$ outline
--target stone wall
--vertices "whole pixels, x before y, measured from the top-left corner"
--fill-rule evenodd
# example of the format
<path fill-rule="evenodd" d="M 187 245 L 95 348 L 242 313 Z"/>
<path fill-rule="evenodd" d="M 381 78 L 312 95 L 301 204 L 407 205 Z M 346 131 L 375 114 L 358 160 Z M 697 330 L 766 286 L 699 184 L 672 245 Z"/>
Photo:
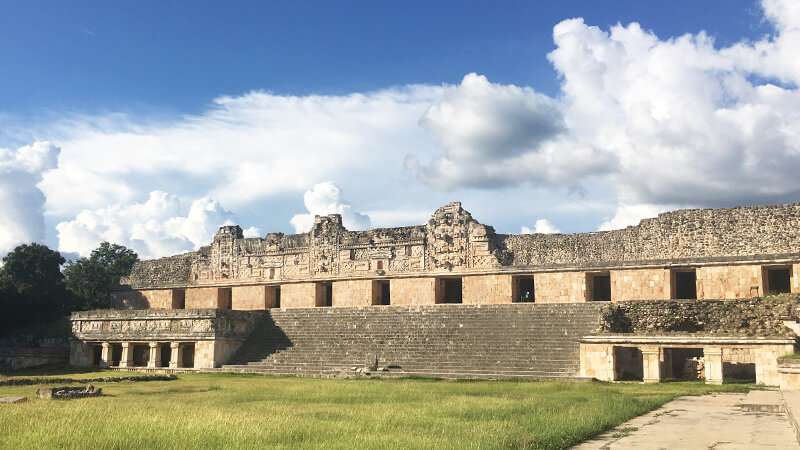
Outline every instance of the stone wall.
<path fill-rule="evenodd" d="M 479 275 L 464 277 L 462 281 L 463 285 L 463 304 L 500 304 L 512 302 L 513 288 L 513 280 L 511 275 Z"/>
<path fill-rule="evenodd" d="M 535 301 L 539 303 L 563 303 L 586 302 L 586 274 L 583 272 L 549 272 L 547 273 L 539 273 L 534 276 L 534 291 Z"/>
<path fill-rule="evenodd" d="M 697 282 L 697 299 L 728 299 L 751 298 L 764 294 L 762 286 L 762 270 L 760 265 L 738 265 L 736 266 L 721 266 L 701 267 L 696 270 Z"/>
<path fill-rule="evenodd" d="M 748 372 L 755 376 L 756 383 L 768 385 L 777 385 L 781 383 L 778 360 L 782 356 L 792 352 L 795 344 L 794 338 L 784 339 L 752 337 L 701 337 L 689 335 L 668 336 L 655 334 L 646 336 L 638 335 L 613 335 L 584 337 L 580 343 L 581 375 L 604 381 L 615 381 L 621 379 L 624 373 L 639 370 L 644 382 L 657 382 L 668 376 L 676 376 L 671 373 L 669 351 L 673 349 L 682 349 L 691 348 L 702 349 L 704 362 L 706 366 L 706 381 L 719 384 L 729 377 L 737 377 L 742 375 L 736 365 L 749 364 Z M 622 354 L 629 355 L 637 353 L 640 357 L 634 360 L 622 358 Z"/>
<path fill-rule="evenodd" d="M 207 288 L 192 288 L 185 291 L 185 309 L 206 308 L 222 308 L 227 309 L 231 308 L 231 289 L 217 288 L 213 287 Z"/>
<path fill-rule="evenodd" d="M 660 268 L 655 269 L 614 270 L 610 271 L 612 299 L 616 301 L 639 300 L 647 299 L 656 300 L 662 300 L 671 298 L 670 270 Z"/>
<path fill-rule="evenodd" d="M 176 309 L 182 307 L 184 299 L 184 291 L 181 289 L 160 289 L 138 290 L 127 290 L 119 289 L 111 292 L 111 306 L 120 309 Z"/>
<path fill-rule="evenodd" d="M 722 209 L 684 210 L 666 213 L 622 230 L 595 233 L 506 235 L 497 234 L 492 227 L 479 223 L 456 202 L 436 210 L 426 225 L 353 232 L 344 228 L 339 215 L 317 216 L 311 232 L 300 235 L 269 234 L 264 238 L 244 238 L 238 226 L 222 226 L 210 246 L 188 254 L 137 263 L 130 276 L 121 281 L 137 289 L 202 285 L 229 285 L 310 279 L 331 280 L 361 278 L 375 278 L 376 274 L 390 278 L 415 276 L 419 274 L 453 275 L 518 270 L 535 272 L 563 268 L 571 271 L 659 265 L 680 267 L 695 264 L 782 260 L 796 265 L 800 257 L 800 204 Z M 721 289 L 740 296 L 748 281 L 740 286 L 727 286 Z M 721 276 L 711 271 L 697 274 L 713 281 Z M 800 279 L 796 273 L 792 279 L 796 290 L 800 290 Z M 718 296 L 714 292 L 702 290 L 704 298 Z M 560 297 L 573 299 L 578 296 L 572 292 Z"/>
<path fill-rule="evenodd" d="M 67 364 L 69 360 L 69 346 L 68 339 L 64 338 L 42 338 L 38 339 L 0 339 L 0 372 L 14 370 L 45 365 Z"/>
<path fill-rule="evenodd" d="M 134 284 L 138 287 L 157 286 L 183 285 L 191 282 L 191 266 L 200 254 L 199 252 L 194 252 L 152 260 L 142 261 L 138 261 L 133 267 L 130 274 L 122 279 L 120 284 Z"/>
<path fill-rule="evenodd" d="M 317 306 L 318 300 L 322 298 L 321 286 L 317 283 L 296 283 L 286 284 L 281 286 L 281 306 L 288 308 L 301 308 Z"/>
<path fill-rule="evenodd" d="M 252 330 L 253 325 L 265 312 L 239 311 L 217 309 L 157 310 L 148 310 L 107 310 L 74 312 L 71 316 L 73 336 L 83 341 L 136 341 L 140 342 L 157 341 L 232 339 L 245 339 Z"/>
<path fill-rule="evenodd" d="M 509 254 L 509 264 L 519 266 L 551 267 L 580 265 L 588 267 L 594 266 L 631 264 L 641 262 L 696 262 L 723 258 L 750 257 L 757 255 L 796 255 L 800 249 L 800 204 L 711 209 L 682 210 L 659 214 L 657 218 L 643 219 L 639 225 L 606 232 L 571 234 L 533 234 L 504 236 L 505 247 Z"/>
<path fill-rule="evenodd" d="M 787 317 L 800 317 L 800 297 L 778 299 L 759 298 L 736 300 L 680 300 L 636 301 L 608 305 L 603 309 L 601 322 L 597 329 L 598 333 L 630 333 L 643 334 L 692 333 L 743 336 L 790 336 L 794 333 L 782 323 Z"/>
<path fill-rule="evenodd" d="M 432 305 L 436 303 L 437 279 L 429 276 L 424 278 L 411 278 L 395 279 L 391 280 L 391 300 L 393 305 Z"/>
<path fill-rule="evenodd" d="M 340 307 L 355 306 L 369 306 L 375 304 L 377 299 L 377 291 L 372 280 L 348 280 L 344 281 L 332 282 L 332 289 L 333 299 L 332 306 Z"/>
<path fill-rule="evenodd" d="M 231 298 L 232 309 L 237 310 L 256 310 L 265 309 L 268 305 L 267 299 L 268 295 L 268 287 L 264 285 L 256 285 L 252 286 L 234 286 L 232 289 L 232 300 Z"/>

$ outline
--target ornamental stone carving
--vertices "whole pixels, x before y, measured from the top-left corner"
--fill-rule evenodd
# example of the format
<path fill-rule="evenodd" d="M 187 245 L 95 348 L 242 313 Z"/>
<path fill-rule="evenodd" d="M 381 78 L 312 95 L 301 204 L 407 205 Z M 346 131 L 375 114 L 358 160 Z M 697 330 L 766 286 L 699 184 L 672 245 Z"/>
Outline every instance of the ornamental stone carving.
<path fill-rule="evenodd" d="M 457 201 L 439 208 L 425 225 L 349 232 L 343 225 L 341 215 L 316 216 L 311 232 L 300 234 L 269 233 L 263 238 L 245 238 L 239 226 L 222 226 L 210 245 L 190 253 L 136 263 L 131 272 L 121 283 L 135 289 L 220 285 L 286 280 L 329 279 L 352 276 L 369 276 L 379 270 L 387 276 L 426 272 L 437 273 L 485 271 L 504 266 L 529 270 L 565 267 L 625 266 L 644 263 L 663 264 L 680 260 L 686 263 L 764 256 L 797 255 L 800 251 L 800 204 L 706 210 L 682 210 L 663 214 L 622 230 L 574 234 L 537 234 L 511 235 L 497 234 L 492 227 L 477 222 Z"/>

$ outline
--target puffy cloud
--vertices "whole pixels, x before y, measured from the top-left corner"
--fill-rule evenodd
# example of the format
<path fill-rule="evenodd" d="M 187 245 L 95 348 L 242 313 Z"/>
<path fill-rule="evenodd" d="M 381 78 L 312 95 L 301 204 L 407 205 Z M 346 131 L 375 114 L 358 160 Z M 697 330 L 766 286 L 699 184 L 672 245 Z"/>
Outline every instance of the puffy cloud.
<path fill-rule="evenodd" d="M 628 226 L 637 225 L 642 219 L 655 217 L 660 213 L 671 210 L 680 209 L 676 206 L 645 204 L 630 205 L 622 204 L 618 206 L 614 216 L 610 218 L 606 218 L 602 224 L 598 228 L 599 231 L 605 231 L 624 228 Z"/>
<path fill-rule="evenodd" d="M 795 87 L 781 86 L 769 81 L 777 76 L 795 83 L 799 81 L 795 58 L 772 58 L 785 53 L 787 34 L 796 29 L 794 22 L 778 19 L 775 12 L 795 8 L 790 2 L 765 2 L 767 18 L 776 24 L 777 34 L 755 43 L 741 42 L 729 48 L 717 49 L 712 38 L 703 33 L 664 40 L 635 24 L 614 26 L 607 32 L 585 24 L 581 18 L 562 21 L 553 30 L 557 48 L 548 56 L 563 78 L 562 89 L 565 99 L 565 119 L 573 137 L 616 155 L 619 165 L 608 179 L 616 186 L 621 205 L 617 216 L 624 217 L 638 207 L 676 205 L 722 206 L 731 204 L 780 202 L 796 198 L 800 193 L 800 139 L 800 95 Z M 800 35 L 793 35 L 791 46 L 800 44 Z"/>
<path fill-rule="evenodd" d="M 549 234 L 560 233 L 561 231 L 546 219 L 540 219 L 535 222 L 534 230 L 526 226 L 521 226 L 521 234 L 534 234 L 532 233 Z"/>
<path fill-rule="evenodd" d="M 756 42 L 743 41 L 726 48 L 717 48 L 713 38 L 702 32 L 662 40 L 636 23 L 612 26 L 607 31 L 584 23 L 580 18 L 562 21 L 553 28 L 554 49 L 548 56 L 562 81 L 559 99 L 546 98 L 529 88 L 494 84 L 475 74 L 467 75 L 459 86 L 447 86 L 443 100 L 429 109 L 420 123 L 437 138 L 445 152 L 427 164 L 412 155 L 405 162 L 424 182 L 439 189 L 503 187 L 523 184 L 576 187 L 589 177 L 600 177 L 616 189 L 620 211 L 602 227 L 620 226 L 666 206 L 710 206 L 797 201 L 800 192 L 800 91 L 800 60 L 794 56 L 800 51 L 800 6 L 792 0 L 764 0 L 765 18 L 774 25 L 775 33 Z"/>
<path fill-rule="evenodd" d="M 261 235 L 261 230 L 256 227 L 252 226 L 243 230 L 243 234 L 245 238 L 251 238 L 260 237 Z"/>
<path fill-rule="evenodd" d="M 434 149 L 435 145 L 416 122 L 441 92 L 441 87 L 410 86 L 361 94 L 288 96 L 256 91 L 233 97 L 220 97 L 203 113 L 193 116 L 153 120 L 149 118 L 117 114 L 102 116 L 67 116 L 43 127 L 41 132 L 54 137 L 63 147 L 60 168 L 46 175 L 42 186 L 47 195 L 47 213 L 66 217 L 82 210 L 103 208 L 109 205 L 132 203 L 143 193 L 158 189 L 186 197 L 211 197 L 230 208 L 250 207 L 276 196 L 300 193 L 319 180 L 348 178 L 356 174 L 365 182 L 376 181 L 386 177 L 377 167 L 388 166 L 391 171 L 402 175 L 403 159 L 409 148 Z"/>
<path fill-rule="evenodd" d="M 446 87 L 443 100 L 431 107 L 420 120 L 420 124 L 435 136 L 445 152 L 426 165 L 414 154 L 407 156 L 405 164 L 425 183 L 438 189 L 447 190 L 457 187 L 476 187 L 495 188 L 525 183 L 559 185 L 574 185 L 576 177 L 607 172 L 614 164 L 614 158 L 589 146 L 571 141 L 563 134 L 567 131 L 561 109 L 555 100 L 537 93 L 532 88 L 490 83 L 486 77 L 472 73 L 465 76 L 460 85 Z"/>
<path fill-rule="evenodd" d="M 324 182 L 314 185 L 312 189 L 305 192 L 304 197 L 304 203 L 308 213 L 295 215 L 289 220 L 297 233 L 304 233 L 310 230 L 314 222 L 314 215 L 341 214 L 343 225 L 350 230 L 361 230 L 371 228 L 369 216 L 357 212 L 342 198 L 341 191 L 333 182 Z"/>
<path fill-rule="evenodd" d="M 0 215 L 0 257 L 4 256 L 18 244 L 33 242 L 43 242 L 45 235 L 45 225 L 43 211 L 45 196 L 38 186 L 44 173 L 57 167 L 60 149 L 49 142 L 35 142 L 34 144 L 22 147 L 15 150 L 0 148 L 0 203 L 3 209 Z"/>
<path fill-rule="evenodd" d="M 153 191 L 146 202 L 81 211 L 74 220 L 64 221 L 56 225 L 60 250 L 77 253 L 86 257 L 103 240 L 127 246 L 135 250 L 141 258 L 155 258 L 194 250 L 210 243 L 219 226 L 233 223 L 234 216 L 216 201 L 208 198 L 201 198 L 192 202 L 187 209 L 177 196 L 160 191 Z M 248 235 L 258 234 L 258 229 L 251 228 L 246 231 Z"/>
<path fill-rule="evenodd" d="M 447 190 L 469 189 L 470 200 L 484 206 L 481 220 L 515 230 L 529 218 L 511 213 L 522 200 L 546 217 L 558 217 L 560 227 L 570 230 L 588 226 L 567 223 L 557 211 L 573 192 L 581 192 L 583 201 L 604 206 L 581 217 L 605 229 L 625 226 L 669 207 L 707 207 L 797 201 L 800 196 L 800 59 L 800 6 L 792 0 L 763 0 L 764 17 L 775 31 L 757 41 L 743 41 L 721 49 L 705 32 L 670 38 L 659 37 L 635 23 L 602 29 L 571 18 L 553 28 L 554 49 L 548 56 L 561 81 L 560 92 L 551 99 L 528 87 L 494 83 L 479 74 L 467 74 L 459 84 L 440 86 L 416 85 L 348 95 L 291 96 L 260 92 L 216 99 L 208 110 L 188 117 L 140 117 L 118 114 L 92 116 L 70 115 L 52 123 L 28 125 L 36 130 L 19 131 L 23 124 L 0 119 L 0 136 L 47 136 L 62 148 L 57 168 L 31 175 L 46 194 L 45 212 L 53 222 L 82 224 L 77 217 L 129 209 L 147 192 L 162 190 L 183 199 L 214 198 L 250 222 L 273 230 L 286 225 L 297 210 L 296 196 L 320 180 L 336 180 L 361 211 L 371 211 L 373 225 L 421 224 L 435 208 L 455 198 Z M 168 248 L 190 248 L 204 231 L 170 232 L 155 232 L 152 254 L 162 254 Z M 310 207 L 291 224 L 305 231 L 314 213 L 338 212 L 339 199 L 332 208 Z M 89 227 L 93 241 L 111 232 L 112 226 Z M 189 218 L 191 207 L 166 216 Z M 24 202 L 35 217 L 38 202 Z M 4 232 L 2 237 L 21 236 L 24 231 Z M 165 236 L 180 238 L 169 246 Z M 490 190 L 505 187 L 505 196 Z"/>

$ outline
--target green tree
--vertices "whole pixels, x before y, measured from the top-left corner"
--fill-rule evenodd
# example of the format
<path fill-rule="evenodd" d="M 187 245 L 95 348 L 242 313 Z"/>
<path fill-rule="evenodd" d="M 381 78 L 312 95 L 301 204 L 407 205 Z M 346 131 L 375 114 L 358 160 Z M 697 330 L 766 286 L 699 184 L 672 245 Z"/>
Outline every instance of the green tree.
<path fill-rule="evenodd" d="M 109 288 L 119 283 L 121 277 L 129 274 L 133 265 L 138 259 L 138 255 L 132 250 L 120 245 L 103 242 L 97 249 L 93 250 L 89 258 L 81 258 L 65 266 L 64 273 L 67 279 L 67 287 L 75 295 L 75 309 L 99 309 L 109 307 Z"/>
<path fill-rule="evenodd" d="M 3 259 L 3 264 L 0 268 L 0 302 L 3 307 L 4 326 L 16 326 L 57 317 L 67 312 L 71 304 L 71 295 L 64 285 L 64 276 L 59 268 L 65 261 L 60 253 L 40 244 L 33 243 L 18 246 Z"/>
<path fill-rule="evenodd" d="M 10 287 L 25 296 L 41 297 L 58 293 L 63 287 L 64 276 L 61 272 L 60 267 L 65 261 L 59 252 L 50 249 L 43 245 L 34 243 L 19 245 L 3 259 L 3 264 L 0 268 L 0 282 L 3 286 Z"/>

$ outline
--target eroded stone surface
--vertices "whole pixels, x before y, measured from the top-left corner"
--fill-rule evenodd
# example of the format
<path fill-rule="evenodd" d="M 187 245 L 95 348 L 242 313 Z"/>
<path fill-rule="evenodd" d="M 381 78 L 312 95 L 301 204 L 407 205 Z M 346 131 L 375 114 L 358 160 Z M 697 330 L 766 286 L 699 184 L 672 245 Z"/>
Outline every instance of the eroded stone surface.
<path fill-rule="evenodd" d="M 244 238 L 239 226 L 222 226 L 212 244 L 195 252 L 154 260 L 138 262 L 123 283 L 136 288 L 182 286 L 248 281 L 293 280 L 376 273 L 396 274 L 479 270 L 506 266 L 533 267 L 539 269 L 575 266 L 583 268 L 664 262 L 680 260 L 684 263 L 733 259 L 758 255 L 796 255 L 800 246 L 800 204 L 722 209 L 682 210 L 663 214 L 626 229 L 595 233 L 506 235 L 495 233 L 493 228 L 478 222 L 456 202 L 444 206 L 435 212 L 426 225 L 358 231 L 344 229 L 339 215 L 318 216 L 310 233 L 291 235 L 272 233 L 263 238 Z M 726 289 L 749 294 L 749 283 L 707 293 L 707 298 L 725 298 Z M 716 274 L 709 272 L 697 275 L 714 279 Z M 654 272 L 642 274 L 648 279 L 660 275 Z M 658 297 L 659 291 L 640 294 Z M 134 300 L 118 298 L 123 303 Z"/>
<path fill-rule="evenodd" d="M 575 447 L 580 450 L 599 449 L 607 450 L 690 449 L 800 449 L 791 422 L 785 412 L 750 412 L 740 405 L 757 404 L 762 405 L 769 404 L 778 406 L 782 404 L 778 391 L 755 391 L 749 394 L 716 394 L 697 397 L 686 397 L 675 400 L 654 411 L 631 420 L 600 436 Z"/>

